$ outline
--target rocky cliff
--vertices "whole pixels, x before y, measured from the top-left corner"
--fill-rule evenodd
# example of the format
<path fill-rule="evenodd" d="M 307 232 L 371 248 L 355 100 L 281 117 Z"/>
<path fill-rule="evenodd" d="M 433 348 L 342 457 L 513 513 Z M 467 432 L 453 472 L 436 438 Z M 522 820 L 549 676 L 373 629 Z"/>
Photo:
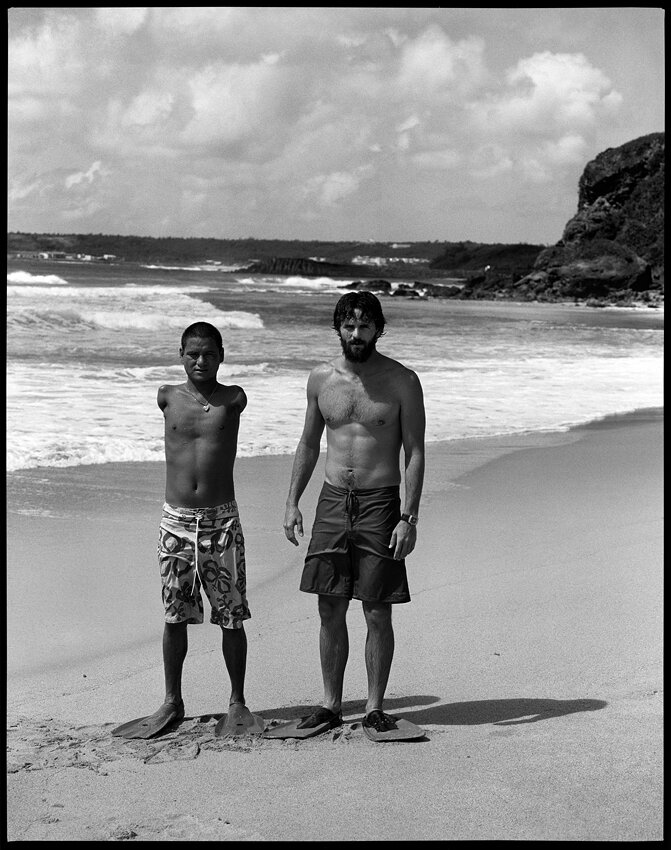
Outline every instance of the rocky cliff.
<path fill-rule="evenodd" d="M 665 133 L 654 133 L 603 152 L 587 165 L 579 181 L 577 214 L 566 224 L 561 240 L 555 245 L 540 252 L 531 272 L 517 280 L 497 278 L 496 273 L 470 279 L 460 298 L 511 298 L 517 300 L 583 300 L 596 306 L 607 303 L 626 304 L 636 302 L 661 303 L 664 290 L 664 205 Z"/>
<path fill-rule="evenodd" d="M 607 149 L 586 165 L 579 182 L 577 212 L 565 226 L 561 240 L 551 247 L 542 249 L 527 245 L 494 246 L 460 243 L 447 245 L 443 254 L 431 263 L 431 269 L 452 270 L 453 276 L 465 278 L 464 286 L 438 285 L 420 281 L 392 289 L 386 280 L 356 281 L 348 288 L 357 289 L 370 288 L 379 293 L 397 296 L 452 298 L 462 300 L 573 301 L 593 306 L 647 304 L 654 306 L 662 304 L 664 295 L 664 207 L 665 133 L 655 133 L 636 139 L 617 148 Z"/>

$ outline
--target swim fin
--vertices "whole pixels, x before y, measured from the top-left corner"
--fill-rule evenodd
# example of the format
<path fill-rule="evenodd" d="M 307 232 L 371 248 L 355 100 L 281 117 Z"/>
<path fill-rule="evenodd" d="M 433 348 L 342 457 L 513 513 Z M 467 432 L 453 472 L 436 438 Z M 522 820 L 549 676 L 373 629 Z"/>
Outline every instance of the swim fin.
<path fill-rule="evenodd" d="M 124 723 L 112 730 L 111 734 L 117 737 L 146 739 L 155 736 L 168 727 L 184 719 L 184 707 L 183 703 L 176 705 L 172 703 L 164 703 L 158 711 L 151 715 L 135 719 Z"/>
<path fill-rule="evenodd" d="M 309 716 L 295 719 L 265 731 L 264 737 L 283 739 L 294 738 L 303 739 L 312 737 L 341 726 L 343 722 L 341 713 L 335 713 L 323 707 L 319 707 Z"/>
<path fill-rule="evenodd" d="M 376 742 L 418 740 L 425 737 L 425 730 L 408 720 L 391 716 L 379 710 L 375 710 L 366 716 L 362 723 L 363 731 L 369 739 Z"/>
<path fill-rule="evenodd" d="M 245 735 L 258 735 L 262 734 L 265 728 L 265 720 L 261 716 L 253 714 L 245 705 L 239 703 L 235 703 L 229 707 L 229 712 L 220 719 L 215 728 L 215 735 L 224 738 L 237 737 Z"/>

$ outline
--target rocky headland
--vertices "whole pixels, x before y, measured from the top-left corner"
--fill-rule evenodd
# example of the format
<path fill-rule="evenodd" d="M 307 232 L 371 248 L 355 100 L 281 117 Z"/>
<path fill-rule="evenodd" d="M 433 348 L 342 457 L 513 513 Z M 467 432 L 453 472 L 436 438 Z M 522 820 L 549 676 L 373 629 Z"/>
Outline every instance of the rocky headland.
<path fill-rule="evenodd" d="M 478 270 L 452 265 L 454 277 L 464 276 L 465 284 L 458 286 L 418 281 L 394 288 L 385 280 L 357 281 L 350 286 L 354 289 L 365 288 L 396 296 L 468 299 L 562 302 L 571 301 L 597 307 L 610 305 L 629 306 L 640 304 L 659 306 L 664 300 L 664 203 L 665 133 L 654 133 L 602 152 L 585 167 L 578 186 L 578 210 L 565 226 L 562 237 L 555 245 L 536 252 L 531 246 L 498 246 L 500 257 L 482 250 L 490 246 L 479 246 L 475 256 L 486 259 Z M 433 261 L 429 268 L 445 270 L 455 246 L 448 246 L 445 255 Z"/>
<path fill-rule="evenodd" d="M 580 299 L 597 305 L 607 303 L 626 304 L 634 302 L 661 303 L 664 291 L 664 199 L 665 143 L 664 132 L 642 137 L 600 154 L 586 166 L 579 183 L 578 210 L 566 225 L 561 240 L 538 255 L 532 272 L 512 284 L 514 295 L 527 299 L 554 300 Z"/>

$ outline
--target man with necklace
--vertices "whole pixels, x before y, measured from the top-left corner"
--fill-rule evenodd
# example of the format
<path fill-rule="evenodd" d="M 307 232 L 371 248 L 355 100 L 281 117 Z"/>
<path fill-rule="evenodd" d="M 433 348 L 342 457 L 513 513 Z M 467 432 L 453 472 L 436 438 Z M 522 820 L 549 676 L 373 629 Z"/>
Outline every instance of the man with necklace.
<path fill-rule="evenodd" d="M 216 376 L 225 355 L 220 331 L 207 322 L 196 322 L 183 331 L 179 353 L 187 378 L 183 384 L 160 386 L 156 400 L 164 415 L 166 472 L 165 500 L 160 526 L 158 550 L 165 618 L 162 647 L 165 683 L 165 701 L 154 714 L 123 725 L 112 732 L 123 737 L 150 737 L 183 718 L 182 673 L 188 647 L 187 625 L 203 623 L 202 587 L 211 605 L 210 622 L 221 627 L 222 651 L 231 686 L 228 712 L 215 728 L 216 733 L 226 736 L 242 732 L 261 733 L 264 721 L 246 708 L 244 690 L 247 650 L 244 621 L 251 616 L 246 597 L 246 570 L 244 538 L 237 508 L 233 475 L 240 418 L 248 402 L 242 387 L 221 385 Z"/>

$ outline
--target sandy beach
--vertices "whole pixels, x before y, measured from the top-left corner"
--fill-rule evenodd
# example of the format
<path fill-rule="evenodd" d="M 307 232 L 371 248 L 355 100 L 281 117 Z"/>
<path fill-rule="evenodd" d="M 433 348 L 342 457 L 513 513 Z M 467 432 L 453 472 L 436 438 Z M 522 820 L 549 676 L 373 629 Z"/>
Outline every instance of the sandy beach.
<path fill-rule="evenodd" d="M 164 474 L 162 464 L 134 463 L 23 471 L 7 475 L 8 589 L 8 841 L 120 840 L 155 841 L 575 840 L 644 841 L 663 839 L 663 411 L 644 411 L 569 431 L 429 444 L 417 550 L 408 561 L 412 603 L 394 608 L 396 647 L 385 708 L 424 727 L 424 741 L 375 745 L 364 736 L 360 724 L 367 685 L 363 660 L 364 622 L 358 602 L 349 606 L 350 656 L 345 682 L 344 727 L 304 742 L 245 738 L 227 741 L 214 737 L 214 726 L 226 709 L 229 691 L 216 627 L 206 624 L 189 629 L 190 648 L 184 675 L 185 719 L 177 729 L 151 741 L 115 739 L 109 731 L 121 722 L 153 712 L 163 700 L 162 609 L 155 550 Z M 281 528 L 292 457 L 239 458 L 235 485 L 247 546 L 249 600 L 247 705 L 270 724 L 298 716 L 321 700 L 316 599 L 297 590 L 308 535 L 297 550 L 286 541 Z M 320 464 L 301 503 L 309 530 L 322 474 Z"/>

